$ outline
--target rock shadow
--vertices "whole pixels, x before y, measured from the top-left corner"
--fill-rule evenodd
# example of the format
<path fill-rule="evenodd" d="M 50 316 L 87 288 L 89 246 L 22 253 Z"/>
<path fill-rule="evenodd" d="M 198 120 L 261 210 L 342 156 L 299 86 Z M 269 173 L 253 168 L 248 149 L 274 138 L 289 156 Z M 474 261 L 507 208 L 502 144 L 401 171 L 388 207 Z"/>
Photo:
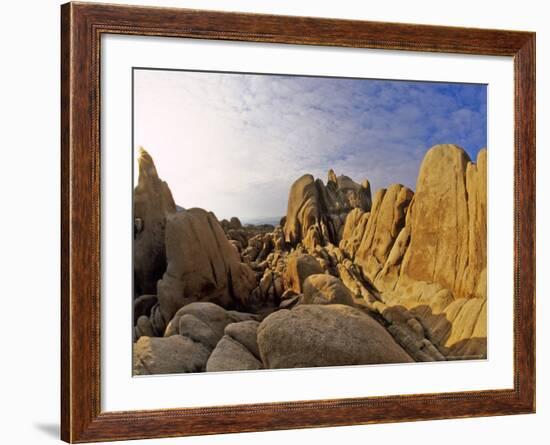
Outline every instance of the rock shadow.
<path fill-rule="evenodd" d="M 436 360 L 437 354 L 431 353 L 426 354 L 431 346 L 423 340 L 427 340 L 444 356 L 445 360 L 464 360 L 487 359 L 487 337 L 473 337 L 460 340 L 450 345 L 447 345 L 453 331 L 453 322 L 448 319 L 446 313 L 434 313 L 429 305 L 423 304 L 408 309 L 402 305 L 390 306 L 382 312 L 382 316 L 387 324 L 388 329 L 394 336 L 398 333 L 401 338 L 397 340 L 419 361 L 429 361 Z"/>

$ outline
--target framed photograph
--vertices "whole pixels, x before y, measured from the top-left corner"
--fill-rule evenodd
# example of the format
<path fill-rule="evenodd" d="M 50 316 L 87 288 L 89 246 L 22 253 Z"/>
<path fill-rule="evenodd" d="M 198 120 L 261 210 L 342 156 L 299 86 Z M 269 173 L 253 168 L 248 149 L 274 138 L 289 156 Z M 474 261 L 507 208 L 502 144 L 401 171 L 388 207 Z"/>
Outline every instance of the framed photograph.
<path fill-rule="evenodd" d="M 62 247 L 62 439 L 70 443 L 529 413 L 535 412 L 535 33 L 525 32 L 68 2 L 61 7 L 62 27 Z"/>

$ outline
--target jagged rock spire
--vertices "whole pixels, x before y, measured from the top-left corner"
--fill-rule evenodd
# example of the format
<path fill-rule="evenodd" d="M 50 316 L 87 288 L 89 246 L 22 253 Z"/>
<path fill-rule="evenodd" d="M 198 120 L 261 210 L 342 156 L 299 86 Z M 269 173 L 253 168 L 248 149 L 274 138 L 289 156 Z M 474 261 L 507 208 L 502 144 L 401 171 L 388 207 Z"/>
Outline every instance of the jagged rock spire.
<path fill-rule="evenodd" d="M 166 268 L 166 259 L 164 235 L 167 214 L 175 213 L 176 207 L 171 192 L 166 182 L 162 181 L 159 177 L 152 156 L 141 146 L 138 152 L 138 183 L 134 191 L 134 267 L 135 271 L 134 292 L 136 296 L 144 294 L 156 294 L 156 282 L 161 278 Z"/>

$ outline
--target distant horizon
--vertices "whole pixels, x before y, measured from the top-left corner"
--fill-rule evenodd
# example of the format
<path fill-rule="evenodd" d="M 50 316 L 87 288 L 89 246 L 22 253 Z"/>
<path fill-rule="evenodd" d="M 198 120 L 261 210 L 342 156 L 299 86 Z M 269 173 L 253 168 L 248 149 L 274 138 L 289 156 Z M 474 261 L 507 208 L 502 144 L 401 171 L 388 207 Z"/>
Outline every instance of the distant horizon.
<path fill-rule="evenodd" d="M 171 71 L 136 69 L 134 73 L 134 153 L 141 145 L 152 155 L 160 177 L 169 184 L 176 204 L 184 208 L 200 207 L 213 212 L 221 220 L 237 216 L 243 224 L 250 221 L 269 220 L 285 215 L 290 185 L 306 172 L 326 182 L 329 168 L 360 183 L 368 178 L 373 193 L 394 183 L 400 183 L 414 190 L 420 164 L 427 150 L 436 144 L 450 143 L 463 147 L 474 163 L 480 149 L 487 147 L 487 85 L 432 82 L 310 77 L 298 76 Z"/>

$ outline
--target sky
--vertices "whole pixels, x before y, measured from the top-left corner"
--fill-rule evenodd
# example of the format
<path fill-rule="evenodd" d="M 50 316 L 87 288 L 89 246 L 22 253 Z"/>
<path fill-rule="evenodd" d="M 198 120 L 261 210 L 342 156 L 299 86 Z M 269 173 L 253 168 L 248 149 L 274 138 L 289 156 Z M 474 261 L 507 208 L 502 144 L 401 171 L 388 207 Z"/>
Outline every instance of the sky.
<path fill-rule="evenodd" d="M 307 173 L 326 181 L 329 168 L 358 182 L 368 179 L 373 192 L 394 183 L 401 183 L 414 190 L 420 165 L 426 151 L 435 144 L 452 143 L 463 147 L 474 162 L 479 150 L 487 145 L 487 94 L 486 85 L 361 79 L 135 69 L 134 74 L 134 154 L 141 145 L 153 156 L 160 177 L 168 183 L 177 204 L 185 208 L 200 207 L 214 212 L 219 219 L 237 216 L 244 222 L 285 215 L 289 190 L 295 180 Z"/>

